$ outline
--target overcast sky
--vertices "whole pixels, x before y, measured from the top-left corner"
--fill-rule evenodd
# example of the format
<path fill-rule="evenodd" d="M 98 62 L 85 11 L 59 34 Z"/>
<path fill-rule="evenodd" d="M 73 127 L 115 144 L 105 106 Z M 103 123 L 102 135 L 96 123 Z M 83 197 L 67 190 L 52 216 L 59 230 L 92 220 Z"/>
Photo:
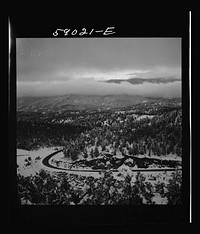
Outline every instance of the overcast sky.
<path fill-rule="evenodd" d="M 55 95 L 72 93 L 91 94 L 121 94 L 119 93 L 150 95 L 149 93 L 166 96 L 180 96 L 181 88 L 181 82 L 157 85 L 132 85 L 128 83 L 118 84 L 110 84 L 97 81 L 112 79 L 124 79 L 138 77 L 144 78 L 169 77 L 181 78 L 181 38 L 100 38 L 31 38 L 27 39 L 23 38 L 17 38 L 17 90 L 18 96 L 37 95 Z"/>

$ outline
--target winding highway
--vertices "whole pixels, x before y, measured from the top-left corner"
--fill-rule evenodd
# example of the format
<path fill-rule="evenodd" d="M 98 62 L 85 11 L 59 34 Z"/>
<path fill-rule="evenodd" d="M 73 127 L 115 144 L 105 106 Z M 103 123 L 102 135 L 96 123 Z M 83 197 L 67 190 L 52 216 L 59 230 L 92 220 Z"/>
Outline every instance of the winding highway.
<path fill-rule="evenodd" d="M 45 166 L 49 168 L 56 169 L 56 170 L 72 172 L 102 172 L 106 170 L 98 169 L 94 169 L 96 170 L 90 169 L 72 169 L 62 168 L 51 165 L 49 162 L 52 157 L 58 153 L 62 151 L 63 150 L 58 150 L 43 158 L 42 163 Z M 177 170 L 176 168 L 146 168 L 140 168 L 136 169 L 131 169 L 131 171 L 135 172 L 139 172 L 160 171 L 173 171 Z M 112 172 L 119 172 L 119 170 L 115 169 L 113 169 Z M 181 168 L 178 169 L 179 170 L 181 170 Z"/>

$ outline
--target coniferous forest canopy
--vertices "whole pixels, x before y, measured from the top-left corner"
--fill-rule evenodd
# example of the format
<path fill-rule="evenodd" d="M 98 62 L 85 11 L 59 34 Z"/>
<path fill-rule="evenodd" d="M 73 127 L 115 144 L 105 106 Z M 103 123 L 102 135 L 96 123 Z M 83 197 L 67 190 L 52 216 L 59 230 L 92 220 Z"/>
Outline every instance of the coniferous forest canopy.
<path fill-rule="evenodd" d="M 157 99 L 149 98 L 148 101 L 141 102 L 134 105 L 125 106 L 105 107 L 93 106 L 89 108 L 70 106 L 64 108 L 56 109 L 43 106 L 39 108 L 31 108 L 27 105 L 18 107 L 17 114 L 17 148 L 29 151 L 36 151 L 42 148 L 51 147 L 62 152 L 62 156 L 59 159 L 54 156 L 48 162 L 51 166 L 62 170 L 59 172 L 52 172 L 42 169 L 33 175 L 24 176 L 18 173 L 18 195 L 19 203 L 24 204 L 115 204 L 156 204 L 155 196 L 159 195 L 160 199 L 165 199 L 165 204 L 180 204 L 182 200 L 181 186 L 182 182 L 181 164 L 182 158 L 182 114 L 181 99 L 177 98 L 171 99 L 167 99 L 161 98 Z M 153 174 L 147 176 L 150 180 L 146 180 L 146 176 L 142 172 L 132 173 L 128 173 L 135 168 L 143 169 L 156 168 L 173 168 L 174 170 L 170 175 L 167 182 L 162 178 Z M 70 170 L 87 169 L 95 171 L 101 177 L 89 176 L 78 174 L 68 173 L 63 170 Z M 120 172 L 118 179 L 112 174 L 124 166 L 128 168 L 126 173 Z M 30 158 L 26 158 L 26 167 L 34 165 L 34 161 Z M 171 156 L 177 157 L 181 160 L 171 160 Z M 37 159 L 41 159 L 39 154 Z"/>

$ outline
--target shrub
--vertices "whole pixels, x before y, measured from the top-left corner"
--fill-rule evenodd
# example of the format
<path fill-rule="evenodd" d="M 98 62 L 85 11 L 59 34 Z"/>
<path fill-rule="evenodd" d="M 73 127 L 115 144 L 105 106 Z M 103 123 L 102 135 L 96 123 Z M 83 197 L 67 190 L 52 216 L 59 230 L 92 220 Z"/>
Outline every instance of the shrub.
<path fill-rule="evenodd" d="M 168 200 L 168 204 L 171 205 L 178 204 L 182 204 L 182 174 L 180 170 L 178 172 L 178 170 L 175 172 L 173 172 L 172 177 L 169 181 L 169 183 L 166 187 L 168 191 L 166 192 L 166 196 Z"/>

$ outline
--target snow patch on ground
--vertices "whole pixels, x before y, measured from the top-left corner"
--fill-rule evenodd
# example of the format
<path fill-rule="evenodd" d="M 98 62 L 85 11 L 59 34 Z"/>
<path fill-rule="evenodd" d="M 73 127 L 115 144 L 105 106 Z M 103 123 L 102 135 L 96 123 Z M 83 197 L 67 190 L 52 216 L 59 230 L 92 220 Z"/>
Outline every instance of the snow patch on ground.
<path fill-rule="evenodd" d="M 21 149 L 17 149 L 17 156 L 29 156 L 29 155 L 31 151 Z"/>
<path fill-rule="evenodd" d="M 18 165 L 17 169 L 17 173 L 22 175 L 26 177 L 27 176 L 33 175 L 33 176 L 37 173 L 42 169 L 44 169 L 42 164 L 41 162 L 44 157 L 54 152 L 55 152 L 55 147 L 51 147 L 47 148 L 41 148 L 37 150 L 29 151 L 21 149 L 17 149 L 17 165 Z M 61 149 L 61 147 L 58 148 Z"/>
<path fill-rule="evenodd" d="M 46 156 L 54 152 L 55 151 L 55 147 L 50 147 L 46 148 L 40 148 L 37 150 L 30 151 L 21 149 L 17 149 L 17 157 L 21 156 L 22 155 L 30 156 L 31 157 L 35 157 L 39 156 L 42 157 Z M 57 148 L 60 149 L 61 149 L 61 147 Z"/>
<path fill-rule="evenodd" d="M 157 155 L 152 155 L 150 156 L 146 154 L 144 155 L 140 155 L 140 154 L 136 156 L 133 157 L 143 158 L 145 157 L 146 158 L 156 159 L 167 160 L 171 160 L 180 161 L 180 162 L 182 161 L 182 157 L 175 155 L 177 154 L 171 154 L 171 153 L 165 156 L 163 155 L 159 156 Z"/>
<path fill-rule="evenodd" d="M 168 201 L 166 197 L 162 198 L 164 197 L 160 197 L 162 196 L 158 193 L 154 193 L 154 198 L 153 196 L 152 201 L 156 203 L 157 204 L 159 204 L 164 205 L 168 203 Z"/>
<path fill-rule="evenodd" d="M 147 118 L 151 119 L 155 116 L 153 115 L 140 115 L 139 118 L 138 116 L 136 120 L 139 121 L 139 120 Z"/>

